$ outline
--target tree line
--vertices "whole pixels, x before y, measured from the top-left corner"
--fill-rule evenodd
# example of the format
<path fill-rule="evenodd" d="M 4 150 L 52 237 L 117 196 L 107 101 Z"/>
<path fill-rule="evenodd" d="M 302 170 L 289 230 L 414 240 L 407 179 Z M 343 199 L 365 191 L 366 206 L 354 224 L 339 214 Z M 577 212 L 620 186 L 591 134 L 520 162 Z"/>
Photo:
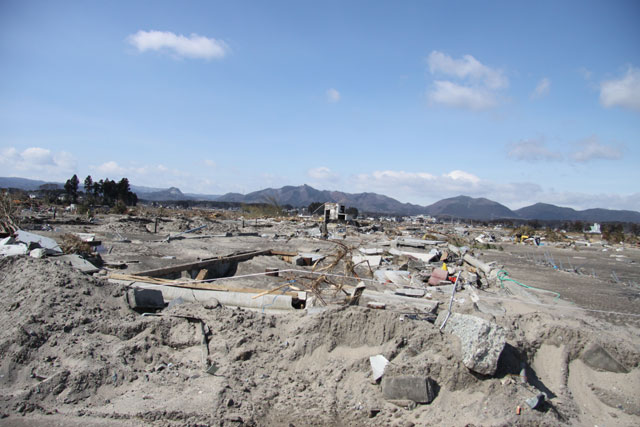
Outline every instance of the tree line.
<path fill-rule="evenodd" d="M 94 182 L 90 175 L 84 179 L 84 195 L 86 204 L 91 205 L 98 204 L 102 205 L 115 206 L 118 202 L 128 206 L 136 206 L 138 199 L 137 195 L 130 190 L 130 185 L 128 180 L 125 176 L 118 182 L 107 179 Z M 64 186 L 64 191 L 68 199 L 76 204 L 80 194 L 79 189 L 79 178 L 74 174 L 71 178 L 67 180 Z"/>

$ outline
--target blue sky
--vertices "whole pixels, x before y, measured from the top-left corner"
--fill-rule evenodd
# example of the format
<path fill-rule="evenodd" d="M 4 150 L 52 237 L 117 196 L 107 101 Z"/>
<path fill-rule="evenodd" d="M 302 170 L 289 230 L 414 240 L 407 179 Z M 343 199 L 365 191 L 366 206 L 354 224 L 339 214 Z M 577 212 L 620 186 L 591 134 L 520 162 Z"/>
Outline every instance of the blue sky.
<path fill-rule="evenodd" d="M 219 194 L 306 183 L 320 189 L 382 193 L 406 202 L 425 204 L 461 194 L 494 199 L 514 209 L 539 201 L 578 208 L 599 207 L 640 210 L 640 3 L 636 1 L 488 2 L 456 1 L 377 2 L 245 1 L 221 2 L 65 1 L 49 2 L 1 0 L 0 11 L 0 175 L 62 181 L 71 176 L 118 179 L 126 175 L 133 184 L 164 188 L 175 185 L 185 192 Z"/>

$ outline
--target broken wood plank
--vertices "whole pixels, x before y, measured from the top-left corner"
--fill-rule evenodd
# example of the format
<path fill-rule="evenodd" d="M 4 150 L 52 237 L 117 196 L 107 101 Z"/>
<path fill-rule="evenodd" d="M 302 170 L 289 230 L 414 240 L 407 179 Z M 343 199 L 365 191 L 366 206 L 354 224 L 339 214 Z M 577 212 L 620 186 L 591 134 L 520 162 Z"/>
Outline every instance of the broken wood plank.
<path fill-rule="evenodd" d="M 207 269 L 201 269 L 195 279 L 195 280 L 200 281 L 205 280 L 209 270 Z"/>
<path fill-rule="evenodd" d="M 277 291 L 290 285 L 289 284 L 288 282 L 270 290 L 264 291 L 260 293 L 253 296 L 252 295 L 252 299 L 255 299 L 260 297 Z"/>

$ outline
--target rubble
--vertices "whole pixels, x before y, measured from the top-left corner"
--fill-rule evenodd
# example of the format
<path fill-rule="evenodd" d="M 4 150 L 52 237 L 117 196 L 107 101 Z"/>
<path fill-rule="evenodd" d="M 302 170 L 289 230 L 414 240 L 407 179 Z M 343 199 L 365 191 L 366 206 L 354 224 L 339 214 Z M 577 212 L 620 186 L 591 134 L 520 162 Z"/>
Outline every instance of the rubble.
<path fill-rule="evenodd" d="M 599 248 L 580 248 L 580 255 L 547 239 L 538 246 L 519 242 L 506 231 L 486 227 L 376 220 L 326 224 L 327 239 L 322 239 L 317 220 L 291 217 L 248 219 L 234 213 L 180 210 L 170 213 L 140 209 L 133 215 L 96 215 L 92 223 L 63 212 L 50 227 L 21 221 L 26 233 L 0 240 L 0 253 L 17 252 L 0 260 L 0 319 L 6 327 L 0 334 L 1 416 L 9 420 L 90 425 L 105 419 L 126 425 L 214 425 L 236 423 L 251 425 L 470 425 L 639 424 L 633 391 L 640 385 L 640 348 L 633 328 L 640 326 L 630 275 L 640 258 L 638 250 L 625 248 L 623 257 L 611 258 Z M 61 254 L 54 247 L 72 234 L 93 257 L 99 253 L 105 263 L 92 265 L 88 256 Z M 601 259 L 616 264 L 616 281 L 578 273 Z M 571 268 L 560 268 L 560 257 L 571 258 Z"/>

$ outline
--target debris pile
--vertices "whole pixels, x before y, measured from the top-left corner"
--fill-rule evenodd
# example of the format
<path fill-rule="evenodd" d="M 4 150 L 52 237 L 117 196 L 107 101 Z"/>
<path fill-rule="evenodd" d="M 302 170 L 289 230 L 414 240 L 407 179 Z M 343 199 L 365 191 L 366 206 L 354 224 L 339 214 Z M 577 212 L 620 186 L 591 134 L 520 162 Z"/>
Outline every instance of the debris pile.
<path fill-rule="evenodd" d="M 61 423 L 76 421 L 89 425 L 107 419 L 114 425 L 412 425 L 513 425 L 603 424 L 635 425 L 640 418 L 640 345 L 635 327 L 611 323 L 561 299 L 556 292 L 524 284 L 509 276 L 502 262 L 488 262 L 486 250 L 496 259 L 510 260 L 498 249 L 473 249 L 474 242 L 485 245 L 501 242 L 507 232 L 458 230 L 435 229 L 428 232 L 413 226 L 328 224 L 326 240 L 305 220 L 252 220 L 211 218 L 203 214 L 176 218 L 180 225 L 149 230 L 157 222 L 118 216 L 97 217 L 93 226 L 73 224 L 39 234 L 18 230 L 2 242 L 0 264 L 0 320 L 5 327 L 0 333 L 0 416 Z M 99 247 L 104 264 L 83 265 L 80 261 L 95 255 Z"/>

